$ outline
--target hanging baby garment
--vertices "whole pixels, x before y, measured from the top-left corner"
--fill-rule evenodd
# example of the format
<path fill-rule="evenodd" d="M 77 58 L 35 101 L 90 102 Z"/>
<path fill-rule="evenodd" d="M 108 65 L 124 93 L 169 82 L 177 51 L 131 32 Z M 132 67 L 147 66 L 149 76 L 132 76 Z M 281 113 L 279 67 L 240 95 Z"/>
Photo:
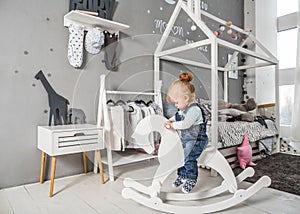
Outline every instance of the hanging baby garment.
<path fill-rule="evenodd" d="M 108 70 L 115 71 L 117 70 L 117 56 L 116 51 L 118 44 L 118 35 L 109 33 L 108 31 L 104 31 L 105 41 L 105 49 L 104 58 L 103 62 L 105 62 L 105 65 Z"/>
<path fill-rule="evenodd" d="M 101 49 L 103 44 L 104 44 L 104 35 L 102 29 L 98 27 L 90 29 L 89 29 L 85 37 L 85 48 L 88 53 L 93 54 L 97 54 L 99 53 Z"/>
<path fill-rule="evenodd" d="M 142 112 L 139 106 L 137 105 L 133 102 L 129 102 L 128 105 L 132 107 L 133 111 L 129 112 L 129 124 L 127 124 L 128 134 L 129 135 L 128 142 L 128 148 L 140 148 L 136 146 L 136 141 L 133 137 L 132 139 L 132 134 L 133 134 L 136 127 L 138 123 L 142 118 Z"/>
<path fill-rule="evenodd" d="M 81 67 L 83 60 L 83 48 L 84 30 L 84 26 L 74 25 L 73 24 L 69 26 L 69 34 L 68 53 L 68 58 L 69 62 L 73 67 L 77 68 Z"/>
<path fill-rule="evenodd" d="M 110 139 L 111 145 L 111 149 L 117 151 L 125 150 L 125 135 L 124 131 L 125 127 L 124 120 L 124 110 L 122 106 L 110 106 L 109 109 L 109 113 L 111 124 Z"/>

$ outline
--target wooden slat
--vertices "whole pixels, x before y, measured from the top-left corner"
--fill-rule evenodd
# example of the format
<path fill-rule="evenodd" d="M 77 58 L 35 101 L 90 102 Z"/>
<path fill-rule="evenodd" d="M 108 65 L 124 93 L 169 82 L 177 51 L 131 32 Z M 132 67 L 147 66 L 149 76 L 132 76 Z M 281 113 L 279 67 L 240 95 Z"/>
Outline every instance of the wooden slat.
<path fill-rule="evenodd" d="M 231 168 L 234 168 L 239 166 L 239 164 L 237 156 L 237 147 L 240 145 L 235 145 L 237 146 L 234 146 L 219 148 L 220 153 L 225 157 L 229 164 L 230 164 Z M 252 148 L 252 161 L 256 161 L 262 158 L 259 151 L 258 144 L 257 142 L 250 142 L 250 144 Z"/>
<path fill-rule="evenodd" d="M 258 105 L 257 108 L 267 108 L 274 107 L 277 105 L 274 103 L 268 103 L 270 104 L 266 104 Z"/>

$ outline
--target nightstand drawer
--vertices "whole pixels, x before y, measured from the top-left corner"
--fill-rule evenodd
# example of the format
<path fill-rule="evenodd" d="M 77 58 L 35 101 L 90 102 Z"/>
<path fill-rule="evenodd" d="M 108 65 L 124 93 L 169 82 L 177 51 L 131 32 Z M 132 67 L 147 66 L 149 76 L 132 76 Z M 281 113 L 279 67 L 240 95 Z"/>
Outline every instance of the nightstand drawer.
<path fill-rule="evenodd" d="M 93 130 L 91 131 L 84 131 L 68 132 L 56 133 L 54 134 L 54 138 L 57 138 L 58 145 L 58 149 L 59 148 L 74 146 L 91 144 L 98 144 L 99 139 L 101 139 L 102 130 Z"/>
<path fill-rule="evenodd" d="M 95 127 L 97 125 L 85 124 L 76 125 L 50 126 L 38 126 L 38 148 L 50 155 L 58 155 L 69 154 L 87 151 L 98 150 L 104 148 L 103 141 L 103 132 L 102 128 Z"/>

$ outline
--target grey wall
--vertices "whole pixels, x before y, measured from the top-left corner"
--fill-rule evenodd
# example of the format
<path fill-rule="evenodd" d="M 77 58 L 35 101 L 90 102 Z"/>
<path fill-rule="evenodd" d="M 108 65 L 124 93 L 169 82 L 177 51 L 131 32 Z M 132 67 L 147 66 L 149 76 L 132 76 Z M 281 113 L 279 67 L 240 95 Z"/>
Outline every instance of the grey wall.
<path fill-rule="evenodd" d="M 114 20 L 130 25 L 130 29 L 124 31 L 120 34 L 119 57 L 120 64 L 118 72 L 109 72 L 101 61 L 103 57 L 103 51 L 97 55 L 84 54 L 84 66 L 80 69 L 76 69 L 70 66 L 67 59 L 68 29 L 63 26 L 63 16 L 68 12 L 69 0 L 55 0 L 49 1 L 31 0 L 23 1 L 0 1 L 0 20 L 2 28 L 0 36 L 0 49 L 2 53 L 0 60 L 0 82 L 1 100 L 0 111 L 1 115 L 0 132 L 0 142 L 1 146 L 0 159 L 0 188 L 1 188 L 39 181 L 41 153 L 37 148 L 37 139 L 36 126 L 48 124 L 48 102 L 47 95 L 40 82 L 34 79 L 34 75 L 42 69 L 50 83 L 59 94 L 69 99 L 70 107 L 82 108 L 87 116 L 87 122 L 96 123 L 97 101 L 100 74 L 107 74 L 107 86 L 111 89 L 134 90 L 151 90 L 153 83 L 152 71 L 153 67 L 152 56 L 161 35 L 160 26 L 156 24 L 160 21 L 167 22 L 175 6 L 168 4 L 163 0 L 124 0 L 119 2 L 114 15 Z M 210 73 L 202 69 L 164 62 L 162 66 L 163 90 L 166 90 L 171 81 L 183 70 L 190 69 L 195 75 L 195 84 L 199 87 L 198 96 L 209 98 Z M 243 1 L 237 0 L 206 0 L 208 11 L 224 19 L 233 21 L 234 25 L 243 26 Z M 174 27 L 172 37 L 168 41 L 167 47 L 185 43 L 186 39 L 196 41 L 201 33 L 197 31 L 193 32 L 190 30 L 191 22 L 185 14 L 181 13 L 176 25 L 183 30 L 179 35 Z M 83 172 L 81 154 L 60 156 L 57 161 L 56 178 Z M 230 80 L 230 101 L 240 102 L 242 95 L 240 95 L 242 80 Z M 209 52 L 195 50 L 185 55 L 191 58 L 195 58 L 201 61 L 209 61 Z M 227 50 L 220 50 L 220 65 L 224 65 L 227 60 Z M 47 160 L 46 178 L 49 179 L 49 160 Z M 208 27 L 217 28 L 213 22 L 208 21 Z M 89 153 L 89 160 L 93 159 L 93 153 Z M 93 164 L 89 161 L 89 170 Z M 219 84 L 222 85 L 222 78 Z"/>

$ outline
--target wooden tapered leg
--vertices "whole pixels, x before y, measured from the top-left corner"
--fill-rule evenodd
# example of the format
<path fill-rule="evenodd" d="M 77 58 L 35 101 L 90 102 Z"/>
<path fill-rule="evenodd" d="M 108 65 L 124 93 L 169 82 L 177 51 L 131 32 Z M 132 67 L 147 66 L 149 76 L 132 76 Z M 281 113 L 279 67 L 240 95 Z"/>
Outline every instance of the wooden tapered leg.
<path fill-rule="evenodd" d="M 86 152 L 84 152 L 82 153 L 83 157 L 83 161 L 84 169 L 84 173 L 87 173 L 87 169 L 86 158 Z"/>
<path fill-rule="evenodd" d="M 100 150 L 97 150 L 98 163 L 100 174 L 100 176 L 102 184 L 104 184 L 104 177 L 102 165 L 101 155 Z"/>
<path fill-rule="evenodd" d="M 40 183 L 42 184 L 43 183 L 44 173 L 45 165 L 45 161 L 46 153 L 44 152 L 42 152 L 41 162 L 40 177 Z"/>
<path fill-rule="evenodd" d="M 51 171 L 50 186 L 50 190 L 49 197 L 52 197 L 53 193 L 54 181 L 55 176 L 56 162 L 56 156 L 53 156 L 52 159 L 51 167 Z"/>

